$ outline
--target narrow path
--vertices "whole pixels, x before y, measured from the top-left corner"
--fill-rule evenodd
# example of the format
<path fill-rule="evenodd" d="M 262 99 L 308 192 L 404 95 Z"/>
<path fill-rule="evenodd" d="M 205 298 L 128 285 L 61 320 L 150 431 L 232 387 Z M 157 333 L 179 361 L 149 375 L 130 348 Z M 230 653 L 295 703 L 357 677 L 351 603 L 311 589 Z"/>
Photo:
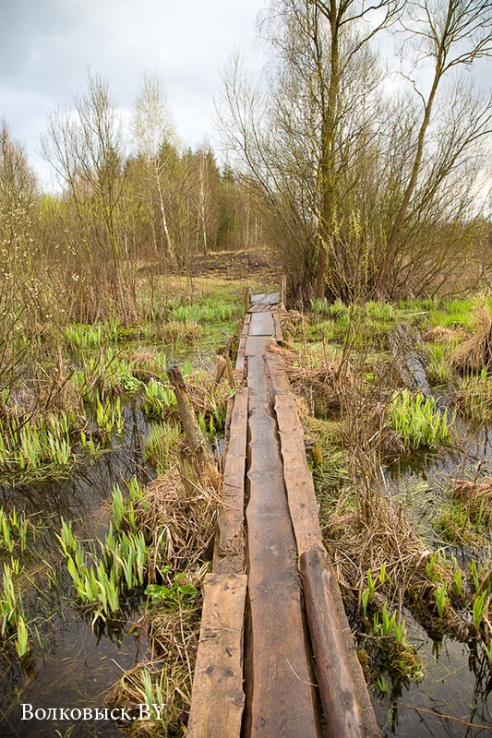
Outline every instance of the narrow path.
<path fill-rule="evenodd" d="M 245 353 L 247 360 L 247 384 L 249 392 L 249 469 L 247 474 L 249 497 L 246 507 L 247 539 L 248 609 L 245 646 L 246 702 L 244 735 L 284 738 L 317 738 L 312 691 L 313 676 L 306 647 L 301 606 L 301 584 L 297 561 L 297 549 L 290 516 L 283 474 L 271 385 L 267 378 L 265 357 L 275 331 L 272 312 L 256 312 L 252 314 Z"/>
<path fill-rule="evenodd" d="M 278 333 L 278 294 L 254 296 L 243 325 L 236 368 L 243 385 L 236 391 L 231 417 L 230 438 L 224 466 L 221 515 L 212 574 L 206 576 L 199 650 L 197 655 L 188 733 L 193 738 L 342 738 L 367 738 L 380 735 L 343 607 L 336 578 L 322 542 L 313 483 L 306 462 L 302 430 L 279 348 L 274 340 Z"/>

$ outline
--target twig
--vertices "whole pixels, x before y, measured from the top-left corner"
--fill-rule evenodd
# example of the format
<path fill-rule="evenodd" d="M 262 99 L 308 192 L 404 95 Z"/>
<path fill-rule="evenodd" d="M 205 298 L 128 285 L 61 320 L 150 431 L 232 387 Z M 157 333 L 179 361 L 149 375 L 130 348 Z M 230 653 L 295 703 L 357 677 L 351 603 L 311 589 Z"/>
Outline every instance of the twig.
<path fill-rule="evenodd" d="M 477 724 L 468 722 L 462 719 L 455 717 L 426 708 L 416 706 L 401 704 L 397 706 L 399 710 L 401 708 L 414 710 L 418 712 L 422 712 L 433 715 L 433 716 L 456 722 L 470 728 L 475 728 L 492 732 L 492 726 Z"/>

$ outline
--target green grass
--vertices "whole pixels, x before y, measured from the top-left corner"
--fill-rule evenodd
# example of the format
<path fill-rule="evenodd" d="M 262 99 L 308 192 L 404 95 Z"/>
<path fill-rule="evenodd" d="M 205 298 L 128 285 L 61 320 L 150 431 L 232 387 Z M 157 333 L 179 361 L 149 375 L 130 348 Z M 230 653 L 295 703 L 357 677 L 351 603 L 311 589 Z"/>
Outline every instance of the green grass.
<path fill-rule="evenodd" d="M 425 398 L 421 393 L 412 394 L 409 390 L 405 389 L 396 393 L 391 402 L 389 414 L 389 426 L 401 435 L 406 450 L 413 450 L 423 447 L 431 449 L 435 449 L 451 441 L 452 437 L 449 426 L 452 421 L 449 417 L 447 409 L 441 413 L 432 397 Z"/>
<path fill-rule="evenodd" d="M 73 419 L 61 411 L 58 415 L 41 416 L 25 420 L 9 417 L 2 420 L 0 424 L 0 477 L 6 480 L 22 479 L 23 483 L 52 476 L 66 476 L 75 463 L 75 456 L 72 450 L 71 432 Z"/>
<path fill-rule="evenodd" d="M 432 308 L 429 312 L 429 322 L 431 326 L 439 326 L 450 329 L 459 329 L 472 330 L 476 321 L 476 303 L 469 299 L 463 300 L 444 301 L 437 307 Z"/>
<path fill-rule="evenodd" d="M 180 428 L 177 424 L 167 422 L 162 424 L 155 424 L 145 442 L 144 454 L 147 461 L 155 467 L 158 475 L 171 468 L 175 462 L 177 444 L 181 434 Z"/>

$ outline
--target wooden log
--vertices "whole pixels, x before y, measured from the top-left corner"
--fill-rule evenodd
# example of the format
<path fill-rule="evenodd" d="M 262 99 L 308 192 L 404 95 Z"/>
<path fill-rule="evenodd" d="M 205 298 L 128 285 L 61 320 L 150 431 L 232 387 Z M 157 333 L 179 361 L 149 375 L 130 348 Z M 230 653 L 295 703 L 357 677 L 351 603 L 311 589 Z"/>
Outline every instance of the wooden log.
<path fill-rule="evenodd" d="M 251 287 L 247 287 L 244 294 L 244 299 L 245 313 L 247 313 L 251 307 L 252 301 L 252 291 Z"/>
<path fill-rule="evenodd" d="M 376 720 L 360 664 L 357 658 L 355 643 L 347 620 L 334 570 L 326 555 L 318 550 L 304 552 L 300 558 L 300 564 L 308 622 L 316 665 L 316 674 L 327 733 L 332 738 L 374 738 L 381 736 L 381 731 Z"/>
<path fill-rule="evenodd" d="M 236 391 L 231 419 L 229 443 L 224 466 L 219 527 L 214 558 L 214 571 L 222 573 L 239 572 L 245 571 L 244 538 L 244 517 L 246 466 L 248 415 L 248 390 L 244 388 Z"/>
<path fill-rule="evenodd" d="M 219 384 L 225 373 L 227 364 L 226 365 L 226 360 L 222 355 L 216 354 L 215 359 L 215 372 L 214 383 L 216 387 Z"/>
<path fill-rule="evenodd" d="M 193 454 L 204 454 L 207 445 L 206 440 L 198 424 L 192 403 L 187 391 L 182 375 L 178 368 L 174 366 L 167 371 L 167 375 L 175 393 L 178 405 L 178 410 L 189 447 Z"/>
<path fill-rule="evenodd" d="M 286 309 L 287 287 L 287 279 L 285 274 L 282 274 L 280 287 L 279 302 L 279 307 L 284 310 Z"/>
<path fill-rule="evenodd" d="M 275 338 L 278 343 L 283 343 L 283 332 L 279 312 L 276 310 L 272 312 L 274 323 L 274 334 Z"/>
<path fill-rule="evenodd" d="M 245 696 L 243 690 L 243 627 L 247 577 L 243 574 L 222 575 L 208 574 L 205 579 L 204 588 L 204 597 L 200 635 L 193 685 L 190 714 L 187 735 L 191 738 L 240 738 Z"/>

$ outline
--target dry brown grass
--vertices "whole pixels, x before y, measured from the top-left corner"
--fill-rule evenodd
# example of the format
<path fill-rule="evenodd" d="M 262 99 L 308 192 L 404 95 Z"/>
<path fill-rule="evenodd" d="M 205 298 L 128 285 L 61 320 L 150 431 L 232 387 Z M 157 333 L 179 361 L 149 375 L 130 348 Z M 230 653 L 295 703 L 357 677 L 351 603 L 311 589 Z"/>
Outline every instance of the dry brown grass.
<path fill-rule="evenodd" d="M 478 373 L 484 368 L 492 369 L 492 320 L 488 310 L 484 307 L 477 314 L 477 320 L 478 328 L 476 333 L 458 346 L 452 354 L 450 360 L 453 367 L 462 374 L 471 373 Z"/>
<path fill-rule="evenodd" d="M 154 561 L 156 570 L 159 562 L 171 567 L 172 571 L 182 571 L 186 568 L 194 568 L 203 558 L 210 547 L 214 537 L 219 508 L 218 477 L 212 478 L 205 475 L 199 484 L 189 482 L 185 485 L 179 469 L 175 468 L 150 484 L 144 498 L 136 509 L 139 524 L 153 540 Z"/>
<path fill-rule="evenodd" d="M 480 521 L 485 524 L 492 522 L 492 477 L 487 477 L 479 480 L 455 479 L 452 480 L 451 497 L 458 502 L 463 508 L 467 510 L 471 522 L 475 523 Z"/>
<path fill-rule="evenodd" d="M 311 414 L 315 417 L 329 417 L 339 413 L 344 395 L 349 391 L 355 381 L 350 365 L 339 363 L 327 364 L 324 368 L 312 369 L 289 366 L 287 372 L 294 392 L 305 399 L 309 407 Z"/>
<path fill-rule="evenodd" d="M 422 340 L 427 342 L 444 343 L 451 343 L 457 340 L 459 333 L 455 330 L 443 327 L 444 326 L 435 326 L 425 332 L 422 336 Z"/>
<path fill-rule="evenodd" d="M 151 540 L 152 559 L 149 576 L 150 581 L 164 582 L 170 588 L 177 572 L 185 574 L 184 582 L 200 590 L 209 565 L 207 561 L 214 538 L 219 506 L 218 485 L 219 477 L 210 467 L 210 473 L 205 469 L 199 484 L 189 478 L 183 480 L 181 471 L 176 467 L 147 486 L 145 496 L 136 507 L 135 512 L 139 527 L 146 531 L 146 537 Z M 132 722 L 129 736 L 157 735 L 169 738 L 183 734 L 189 709 L 194 666 L 200 626 L 201 599 L 185 604 L 177 597 L 151 607 L 148 602 L 142 626 L 149 629 L 151 651 L 146 661 L 125 674 L 108 698 L 108 705 L 130 709 L 146 702 L 143 676 L 148 672 L 159 686 L 165 706 L 162 721 L 150 720 Z"/>

